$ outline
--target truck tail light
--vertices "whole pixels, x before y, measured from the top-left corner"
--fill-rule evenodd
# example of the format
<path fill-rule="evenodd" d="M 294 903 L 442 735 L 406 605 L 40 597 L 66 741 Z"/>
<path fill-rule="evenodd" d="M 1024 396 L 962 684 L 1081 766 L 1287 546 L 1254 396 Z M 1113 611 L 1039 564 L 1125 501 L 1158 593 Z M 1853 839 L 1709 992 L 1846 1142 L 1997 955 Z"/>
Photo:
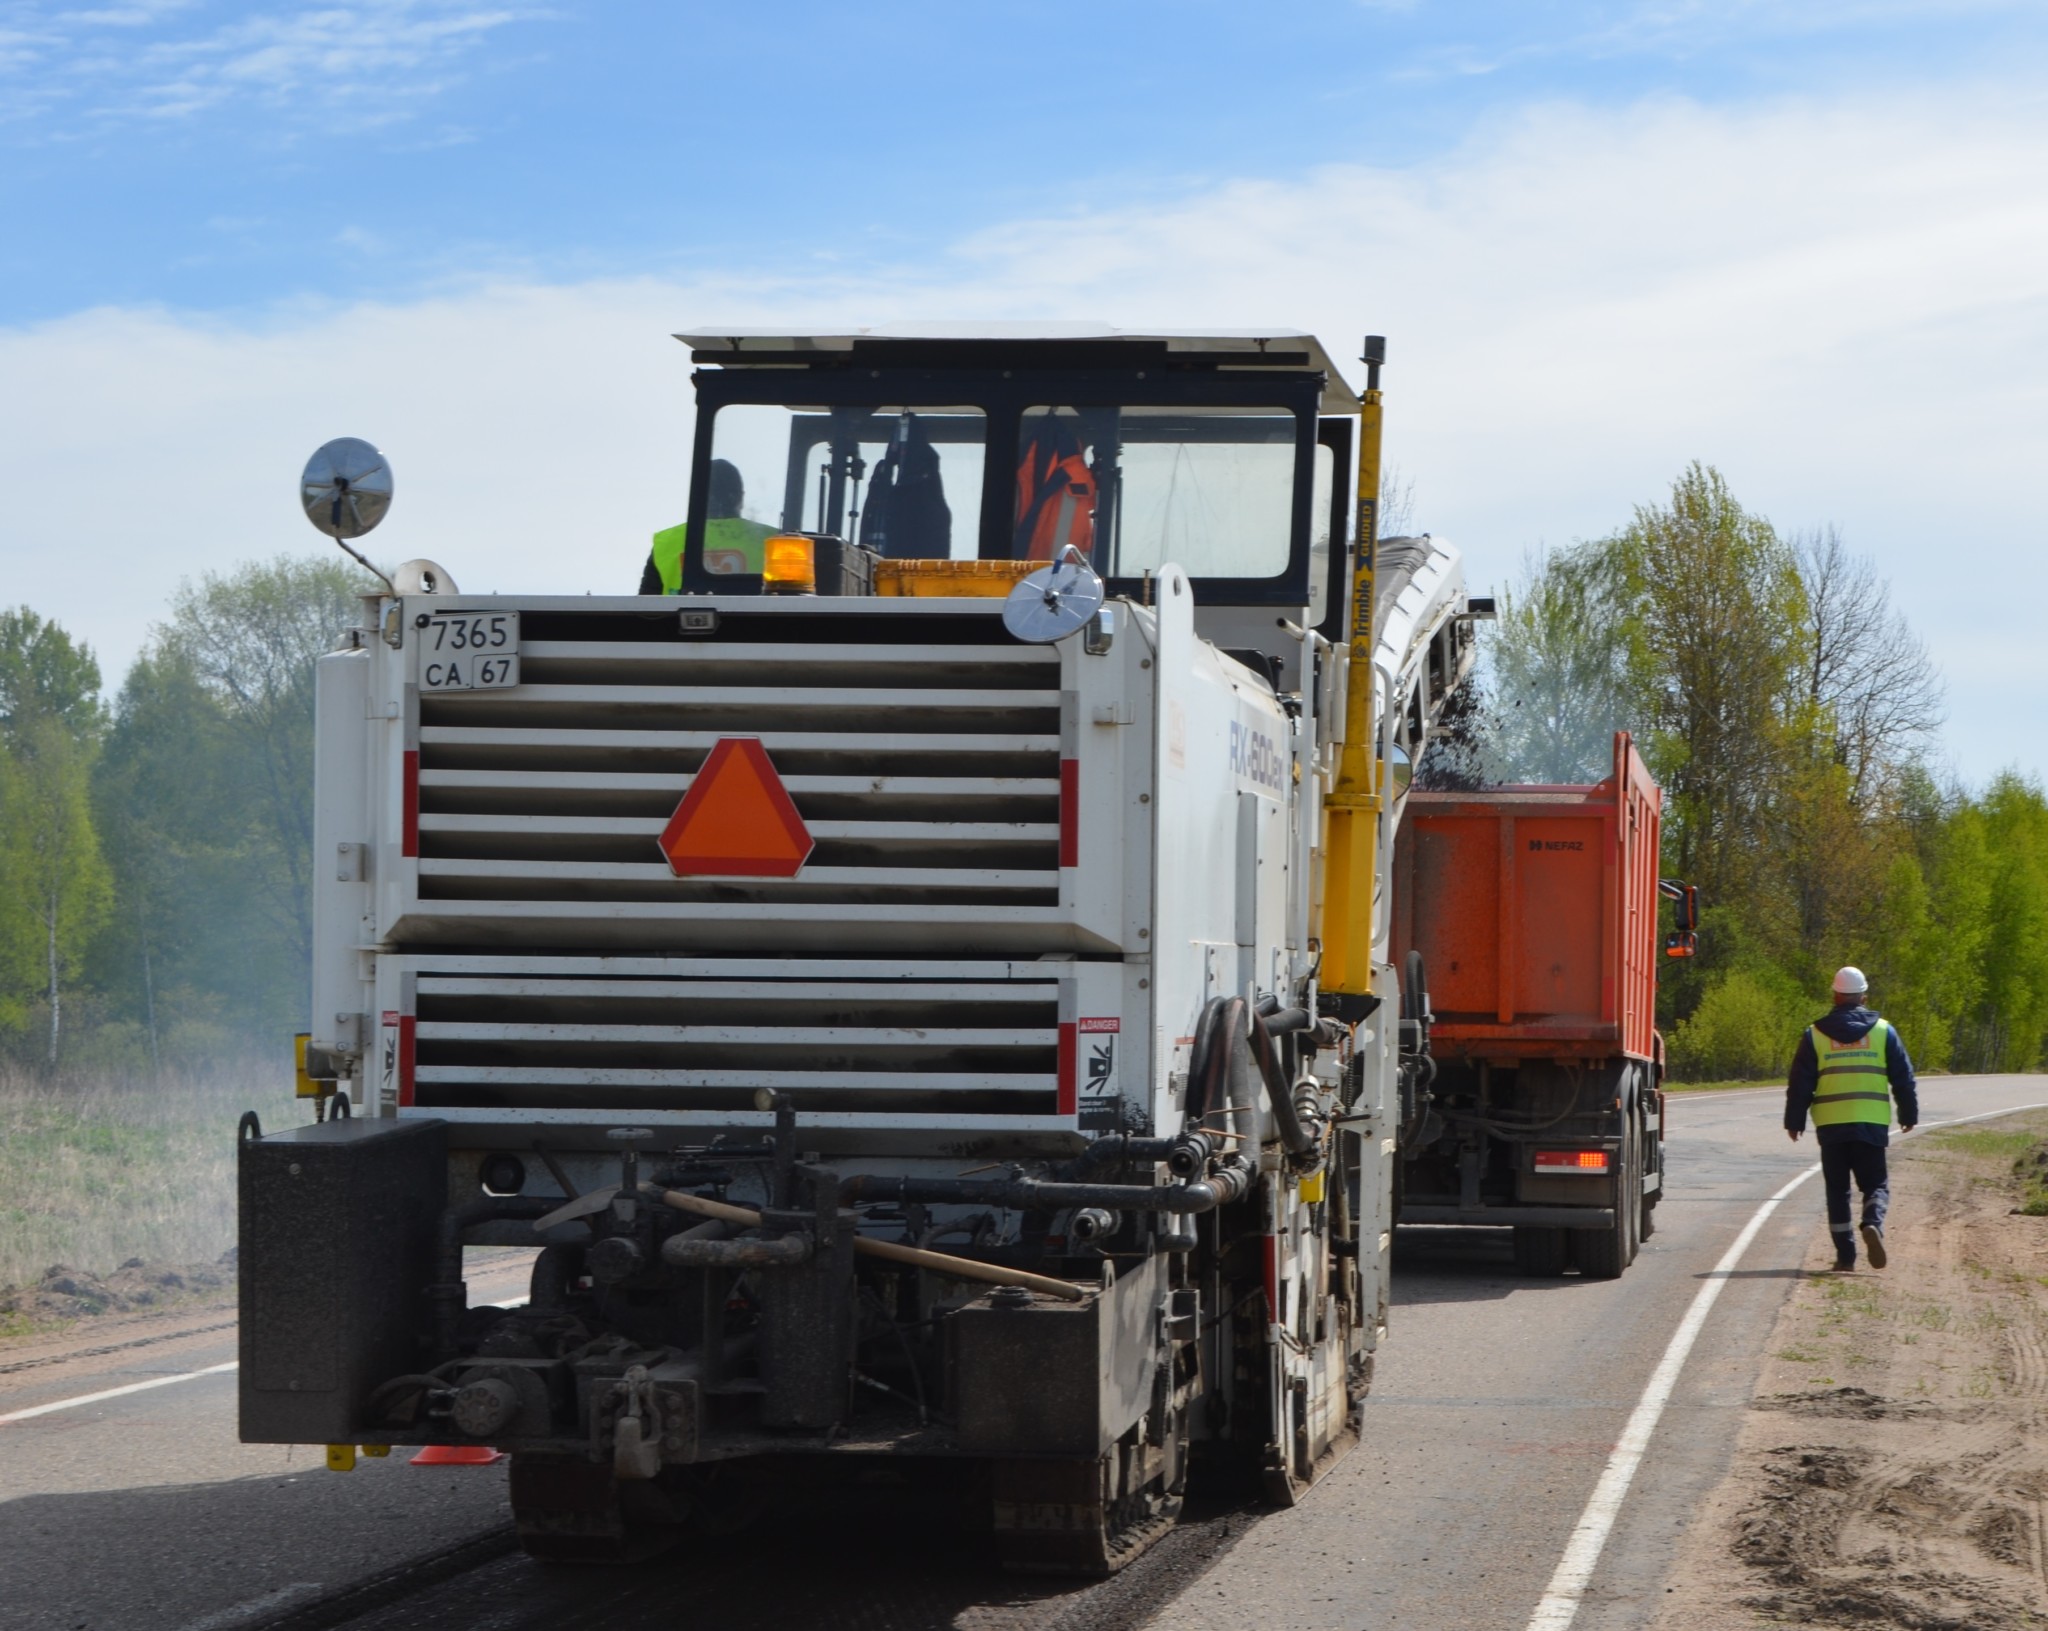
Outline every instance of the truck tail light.
<path fill-rule="evenodd" d="M 1609 1164 L 1607 1152 L 1603 1150 L 1537 1150 L 1534 1155 L 1534 1169 L 1540 1172 L 1569 1172 L 1606 1173 Z"/>

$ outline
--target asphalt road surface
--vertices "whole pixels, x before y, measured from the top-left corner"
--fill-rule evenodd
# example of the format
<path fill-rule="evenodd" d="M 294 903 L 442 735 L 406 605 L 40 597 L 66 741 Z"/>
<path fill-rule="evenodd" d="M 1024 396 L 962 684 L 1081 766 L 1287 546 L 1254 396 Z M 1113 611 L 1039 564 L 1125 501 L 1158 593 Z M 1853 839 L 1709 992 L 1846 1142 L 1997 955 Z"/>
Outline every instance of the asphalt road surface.
<path fill-rule="evenodd" d="M 337 1626 L 415 1631 L 718 1624 L 725 1631 L 804 1624 L 816 1631 L 1122 1631 L 1240 1631 L 1248 1621 L 1313 1631 L 1527 1631 L 1642 1396 L 1704 1283 L 1763 1202 L 1814 1161 L 1811 1139 L 1792 1145 L 1778 1127 L 1778 1092 L 1673 1096 L 1668 1194 L 1637 1263 L 1621 1281 L 1528 1281 L 1513 1274 L 1504 1231 L 1403 1230 L 1396 1244 L 1395 1310 L 1358 1449 L 1291 1513 L 1205 1507 L 1119 1580 L 1091 1587 L 1008 1578 L 914 1511 L 809 1512 L 767 1534 L 616 1571 L 545 1571 L 511 1551 L 502 1467 L 425 1470 L 397 1455 L 333 1475 L 312 1450 L 235 1443 L 234 1332 L 219 1314 L 163 1324 L 141 1345 L 83 1354 L 143 1327 L 77 1334 L 63 1351 L 0 1352 L 0 1627 L 30 1631 L 320 1631 Z M 1550 1630 L 1621 1631 L 1651 1618 L 1685 1526 L 1726 1465 L 1776 1312 L 1821 1224 L 1818 1180 L 1795 1189 L 1758 1231 L 1700 1327 L 1579 1598 L 1544 1608 Z M 2048 1078 L 1928 1080 L 1921 1095 L 1928 1124 L 2048 1101 Z M 479 1297 L 509 1295 L 510 1282 L 478 1287 Z"/>

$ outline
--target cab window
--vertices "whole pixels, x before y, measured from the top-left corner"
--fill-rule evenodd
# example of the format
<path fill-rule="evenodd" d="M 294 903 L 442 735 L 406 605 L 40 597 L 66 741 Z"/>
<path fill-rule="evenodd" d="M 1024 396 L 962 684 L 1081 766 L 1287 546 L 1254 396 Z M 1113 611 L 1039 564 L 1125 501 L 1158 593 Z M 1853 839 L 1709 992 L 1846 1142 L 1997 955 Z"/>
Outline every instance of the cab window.
<path fill-rule="evenodd" d="M 705 565 L 711 572 L 748 570 L 745 566 L 721 566 L 718 546 L 721 463 L 732 468 L 744 493 L 738 513 L 741 519 L 777 530 L 840 537 L 890 558 L 973 558 L 977 555 L 986 439 L 986 417 L 978 407 L 906 405 L 817 407 L 734 404 L 719 409 L 713 427 Z"/>
<path fill-rule="evenodd" d="M 1070 545 L 1079 548 L 1108 577 L 1133 578 L 1172 562 L 1197 578 L 1262 578 L 1284 573 L 1290 563 L 1299 419 L 1292 410 L 1251 408 L 1077 407 L 1052 404 L 1027 408 L 1021 417 L 1011 544 L 1013 559 L 1052 559 Z"/>

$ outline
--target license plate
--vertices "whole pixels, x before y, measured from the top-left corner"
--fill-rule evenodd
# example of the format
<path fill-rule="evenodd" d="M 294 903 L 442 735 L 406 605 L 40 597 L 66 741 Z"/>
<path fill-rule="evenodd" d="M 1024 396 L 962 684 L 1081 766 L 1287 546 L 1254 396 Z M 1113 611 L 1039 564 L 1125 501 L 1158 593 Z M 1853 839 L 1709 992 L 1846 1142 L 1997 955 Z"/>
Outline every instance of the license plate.
<path fill-rule="evenodd" d="M 484 613 L 450 611 L 422 614 L 415 624 L 420 646 L 420 687 L 428 692 L 510 687 L 520 684 L 520 614 L 516 612 Z"/>

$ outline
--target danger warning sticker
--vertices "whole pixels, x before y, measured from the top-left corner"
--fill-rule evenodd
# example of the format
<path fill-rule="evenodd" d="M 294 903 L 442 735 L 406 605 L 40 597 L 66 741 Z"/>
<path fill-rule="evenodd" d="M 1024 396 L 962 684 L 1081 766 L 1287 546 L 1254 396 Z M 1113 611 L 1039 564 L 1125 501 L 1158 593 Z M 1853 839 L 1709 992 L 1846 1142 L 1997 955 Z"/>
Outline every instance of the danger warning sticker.
<path fill-rule="evenodd" d="M 1081 1018 L 1078 1022 L 1078 1030 L 1082 1033 L 1120 1033 L 1120 1017 Z"/>

